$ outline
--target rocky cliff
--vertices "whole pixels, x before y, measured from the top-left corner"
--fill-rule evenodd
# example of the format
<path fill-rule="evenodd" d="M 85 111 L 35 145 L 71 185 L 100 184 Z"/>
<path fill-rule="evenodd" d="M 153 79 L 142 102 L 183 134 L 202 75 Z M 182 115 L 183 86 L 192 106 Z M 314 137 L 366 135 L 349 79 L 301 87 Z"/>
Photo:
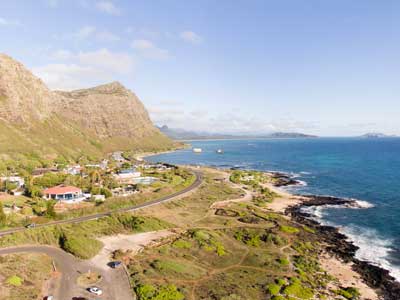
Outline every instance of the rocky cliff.
<path fill-rule="evenodd" d="M 152 123 L 145 108 L 135 94 L 125 88 L 119 83 L 115 82 L 88 89 L 66 92 L 49 90 L 43 82 L 35 76 L 20 63 L 5 55 L 0 53 L 0 154 L 20 152 L 47 154 L 80 155 L 84 154 L 96 155 L 115 150 L 135 150 L 145 151 L 166 149 L 172 147 L 172 142 L 157 129 Z"/>

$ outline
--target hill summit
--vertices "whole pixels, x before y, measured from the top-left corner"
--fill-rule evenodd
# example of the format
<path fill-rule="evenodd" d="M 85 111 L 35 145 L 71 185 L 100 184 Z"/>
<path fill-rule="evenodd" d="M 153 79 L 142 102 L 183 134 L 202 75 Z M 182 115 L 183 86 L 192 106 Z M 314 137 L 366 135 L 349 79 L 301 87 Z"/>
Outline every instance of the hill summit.
<path fill-rule="evenodd" d="M 161 133 L 152 123 L 144 106 L 135 94 L 116 81 L 111 83 L 92 88 L 66 92 L 49 90 L 42 80 L 36 77 L 20 63 L 5 54 L 0 54 L 0 154 L 29 153 L 72 156 L 85 155 L 93 155 L 97 156 L 115 150 L 130 150 L 147 151 L 168 149 L 173 145 L 171 140 Z"/>

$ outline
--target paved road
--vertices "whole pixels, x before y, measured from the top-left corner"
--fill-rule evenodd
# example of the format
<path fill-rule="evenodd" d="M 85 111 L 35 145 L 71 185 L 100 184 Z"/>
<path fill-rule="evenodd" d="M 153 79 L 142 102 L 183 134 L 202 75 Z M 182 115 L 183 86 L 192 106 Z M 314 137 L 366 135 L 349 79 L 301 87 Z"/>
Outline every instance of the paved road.
<path fill-rule="evenodd" d="M 182 190 L 172 194 L 138 205 L 134 206 L 101 213 L 79 217 L 71 219 L 55 221 L 50 222 L 42 224 L 37 224 L 36 228 L 62 224 L 67 224 L 78 223 L 86 221 L 93 220 L 109 216 L 113 213 L 118 213 L 129 212 L 138 210 L 155 205 L 168 201 L 172 200 L 177 197 L 185 194 L 191 191 L 199 186 L 202 182 L 202 173 L 199 171 L 192 171 L 196 177 L 195 182 L 190 186 Z M 17 227 L 11 229 L 0 231 L 0 237 L 6 235 L 26 230 L 29 230 L 24 227 Z"/>
<path fill-rule="evenodd" d="M 61 273 L 61 279 L 59 283 L 59 287 L 49 292 L 58 300 L 70 300 L 76 297 L 85 297 L 89 299 L 98 299 L 92 296 L 86 289 L 88 287 L 82 287 L 77 285 L 77 279 L 79 275 L 88 272 L 88 271 L 95 272 L 102 275 L 102 280 L 95 286 L 99 286 L 104 292 L 100 299 L 109 300 L 132 300 L 133 296 L 132 291 L 130 291 L 129 281 L 122 268 L 106 270 L 106 271 L 97 268 L 90 263 L 90 261 L 84 261 L 80 260 L 58 248 L 47 246 L 22 246 L 20 247 L 15 247 L 0 249 L 0 255 L 20 253 L 39 253 L 48 255 L 54 260 L 57 270 L 57 271 Z"/>
<path fill-rule="evenodd" d="M 129 300 L 134 299 L 130 288 L 128 279 L 123 268 L 104 270 L 97 268 L 88 261 L 82 261 L 67 253 L 60 249 L 48 246 L 20 246 L 0 249 L 0 255 L 29 252 L 46 254 L 53 258 L 58 269 L 62 275 L 59 288 L 54 293 L 55 299 L 66 300 L 71 300 L 73 297 L 84 296 L 90 299 L 98 299 L 89 294 L 84 288 L 77 285 L 76 281 L 80 274 L 91 271 L 101 274 L 103 278 L 101 282 L 97 284 L 104 292 L 100 299 L 109 300 Z M 190 186 L 180 191 L 170 195 L 135 206 L 114 211 L 76 218 L 68 220 L 57 221 L 38 225 L 37 227 L 51 226 L 57 224 L 77 223 L 100 218 L 108 216 L 112 213 L 133 211 L 172 200 L 189 192 L 198 187 L 202 181 L 202 173 L 198 171 L 194 171 L 196 178 L 195 182 Z M 25 228 L 17 228 L 0 232 L 0 236 L 14 233 L 19 231 L 28 230 Z"/>

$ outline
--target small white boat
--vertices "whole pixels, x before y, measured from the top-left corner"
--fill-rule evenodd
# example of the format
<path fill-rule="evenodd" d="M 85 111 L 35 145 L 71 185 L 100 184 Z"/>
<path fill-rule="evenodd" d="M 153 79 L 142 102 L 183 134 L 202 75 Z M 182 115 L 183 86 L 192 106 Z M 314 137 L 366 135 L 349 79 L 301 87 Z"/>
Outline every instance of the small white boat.
<path fill-rule="evenodd" d="M 196 153 L 201 153 L 202 151 L 202 149 L 200 148 L 193 148 L 193 152 Z"/>
<path fill-rule="evenodd" d="M 215 152 L 218 154 L 222 154 L 225 152 L 221 149 L 219 149 Z"/>

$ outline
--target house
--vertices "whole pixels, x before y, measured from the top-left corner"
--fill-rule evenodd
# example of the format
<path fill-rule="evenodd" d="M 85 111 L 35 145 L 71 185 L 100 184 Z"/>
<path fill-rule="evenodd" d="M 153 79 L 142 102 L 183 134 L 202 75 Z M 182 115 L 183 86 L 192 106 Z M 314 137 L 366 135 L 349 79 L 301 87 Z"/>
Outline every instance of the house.
<path fill-rule="evenodd" d="M 139 192 L 136 188 L 135 186 L 131 185 L 126 185 L 128 186 L 120 187 L 112 189 L 112 192 L 113 196 L 118 197 L 126 197 L 135 194 Z"/>
<path fill-rule="evenodd" d="M 67 203 L 74 203 L 82 201 L 86 199 L 87 198 L 83 193 L 81 189 L 76 187 L 72 186 L 59 185 L 54 187 L 45 189 L 43 192 L 44 196 L 43 198 L 47 200 L 51 200 L 52 199 L 57 201 L 61 201 Z"/>
<path fill-rule="evenodd" d="M 134 184 L 138 184 L 149 185 L 158 180 L 158 178 L 147 176 L 145 177 L 136 177 L 131 180 L 132 183 Z"/>
<path fill-rule="evenodd" d="M 32 171 L 32 175 L 35 177 L 41 176 L 47 173 L 54 173 L 58 172 L 58 169 L 53 167 L 54 168 L 38 168 Z"/>
<path fill-rule="evenodd" d="M 135 170 L 137 169 L 124 169 L 126 170 L 122 170 L 115 174 L 114 173 L 114 178 L 120 183 L 125 183 L 125 184 L 129 183 L 133 183 L 134 179 L 140 177 L 141 175 L 141 173 L 137 171 Z"/>
<path fill-rule="evenodd" d="M 76 166 L 71 166 L 67 167 L 64 171 L 65 172 L 68 174 L 73 175 L 77 175 L 81 174 L 82 171 L 82 167 L 79 165 L 74 165 Z"/>
<path fill-rule="evenodd" d="M 114 161 L 121 163 L 126 162 L 126 159 L 122 156 L 123 152 L 119 151 L 112 153 L 112 155 L 111 156 Z"/>
<path fill-rule="evenodd" d="M 25 191 L 24 186 L 25 188 L 25 182 L 24 178 L 17 176 L 2 176 L 4 177 L 0 177 L 0 180 L 5 183 L 14 185 L 16 186 L 11 189 L 13 190 L 8 190 L 8 192 L 15 196 L 18 196 L 23 195 L 24 191 Z"/>
<path fill-rule="evenodd" d="M 16 188 L 20 188 L 24 187 L 25 183 L 25 182 L 24 178 L 17 176 L 2 176 L 4 177 L 0 177 L 0 179 L 2 182 L 6 182 L 14 184 L 18 187 Z"/>

